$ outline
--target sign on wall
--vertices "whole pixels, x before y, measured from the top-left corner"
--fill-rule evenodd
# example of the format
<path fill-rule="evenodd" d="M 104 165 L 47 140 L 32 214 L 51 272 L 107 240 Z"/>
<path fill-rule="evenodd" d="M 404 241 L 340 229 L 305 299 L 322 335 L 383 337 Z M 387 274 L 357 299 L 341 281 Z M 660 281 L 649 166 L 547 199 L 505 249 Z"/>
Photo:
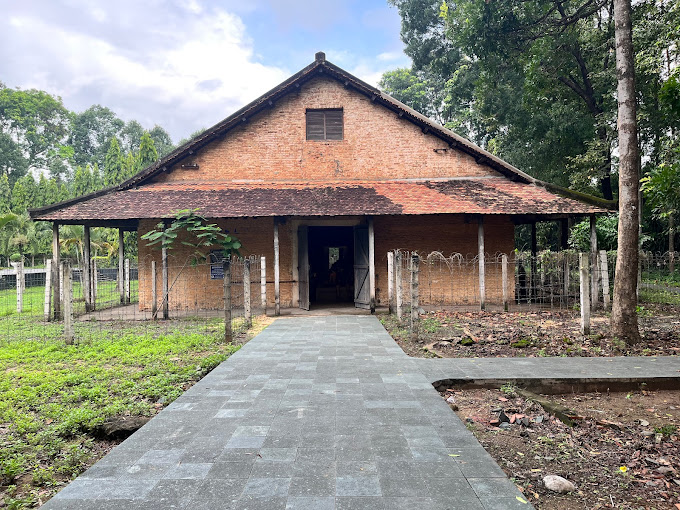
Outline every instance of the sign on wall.
<path fill-rule="evenodd" d="M 224 279 L 224 270 L 223 268 L 224 254 L 222 250 L 215 250 L 210 252 L 209 256 L 210 260 L 210 280 L 220 279 Z"/>

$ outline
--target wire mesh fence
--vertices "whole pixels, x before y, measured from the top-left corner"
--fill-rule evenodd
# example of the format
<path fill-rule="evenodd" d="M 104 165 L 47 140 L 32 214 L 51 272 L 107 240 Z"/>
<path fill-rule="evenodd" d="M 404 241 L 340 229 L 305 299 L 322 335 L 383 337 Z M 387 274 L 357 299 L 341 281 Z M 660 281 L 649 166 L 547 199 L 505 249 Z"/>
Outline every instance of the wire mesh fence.
<path fill-rule="evenodd" d="M 496 309 L 515 310 L 527 308 L 546 309 L 579 309 L 581 300 L 582 283 L 581 268 L 586 272 L 590 308 L 610 308 L 613 291 L 616 262 L 616 251 L 601 251 L 585 254 L 585 265 L 581 260 L 582 254 L 569 250 L 556 252 L 546 251 L 534 255 L 530 252 L 517 251 L 507 254 L 486 254 L 481 264 L 479 256 L 457 254 L 445 255 L 439 252 L 423 253 L 396 250 L 389 258 L 393 261 L 390 303 L 390 309 L 397 310 L 404 307 L 406 314 L 411 303 L 414 258 L 417 258 L 418 306 L 423 309 L 446 308 L 471 309 Z M 680 277 L 674 254 L 640 253 L 640 289 L 652 288 L 674 293 L 679 291 Z"/>
<path fill-rule="evenodd" d="M 125 261 L 121 267 L 100 267 L 97 260 L 91 261 L 89 279 L 83 266 L 67 260 L 70 271 L 70 302 L 73 320 L 70 326 L 76 341 L 86 341 L 96 335 L 123 331 L 130 325 L 158 334 L 190 325 L 196 333 L 218 334 L 225 329 L 225 303 L 233 322 L 243 323 L 246 317 L 266 313 L 268 298 L 273 308 L 274 283 L 266 281 L 266 261 L 263 257 L 233 258 L 229 261 L 229 301 L 225 302 L 224 281 L 224 261 L 214 255 L 208 262 L 177 258 L 170 255 L 167 262 L 167 275 L 164 279 L 160 257 Z M 447 308 L 476 310 L 482 307 L 492 310 L 555 309 L 576 311 L 581 309 L 581 290 L 587 282 L 589 308 L 609 308 L 613 291 L 617 252 L 598 252 L 596 257 L 586 253 L 584 273 L 581 269 L 581 254 L 571 251 L 530 253 L 517 251 L 507 254 L 486 254 L 482 265 L 478 256 L 433 252 L 428 254 L 397 250 L 390 255 L 392 261 L 389 302 L 392 310 L 408 317 L 413 306 L 414 255 L 417 259 L 417 291 L 415 311 Z M 24 267 L 20 263 L 0 271 L 0 340 L 53 338 L 65 333 L 63 267 L 59 267 L 59 277 L 54 277 L 48 260 L 45 267 Z M 680 270 L 677 253 L 640 252 L 640 296 L 642 303 L 653 298 L 655 302 L 680 304 Z"/>
<path fill-rule="evenodd" d="M 229 315 L 237 328 L 252 316 L 266 312 L 266 284 L 263 257 L 229 258 L 229 300 L 225 299 L 224 272 L 224 261 L 213 258 L 209 261 L 181 260 L 169 256 L 166 273 L 162 269 L 162 264 L 153 259 L 127 260 L 120 267 L 102 268 L 92 263 L 89 272 L 67 260 L 54 273 L 50 267 L 40 268 L 15 267 L 0 271 L 0 342 L 25 339 L 45 339 L 60 336 L 82 342 L 109 332 L 119 333 L 131 325 L 136 332 L 146 331 L 158 334 L 191 326 L 193 332 L 216 334 L 225 331 L 225 302 L 228 306 Z"/>

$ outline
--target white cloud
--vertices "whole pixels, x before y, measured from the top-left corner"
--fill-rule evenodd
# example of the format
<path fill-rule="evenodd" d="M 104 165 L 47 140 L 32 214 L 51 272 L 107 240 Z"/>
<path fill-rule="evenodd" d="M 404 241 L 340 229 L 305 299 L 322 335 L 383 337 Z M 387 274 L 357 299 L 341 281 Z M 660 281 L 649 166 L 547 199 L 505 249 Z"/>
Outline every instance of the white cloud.
<path fill-rule="evenodd" d="M 62 96 L 67 107 L 82 110 L 97 102 L 109 107 L 126 120 L 137 119 L 148 128 L 157 123 L 168 129 L 175 140 L 196 130 L 213 124 L 283 80 L 291 73 L 286 70 L 257 63 L 244 25 L 239 17 L 221 9 L 205 10 L 197 0 L 182 1 L 180 9 L 173 12 L 148 8 L 143 4 L 103 4 L 95 8 L 85 8 L 86 4 L 75 0 L 71 7 L 91 19 L 93 27 L 81 20 L 77 24 L 37 11 L 24 10 L 10 17 L 9 23 L 0 22 L 0 48 L 0 60 L 9 64 L 0 80 L 23 88 L 36 87 Z M 137 20 L 130 17 L 130 11 L 136 12 Z M 129 8 L 128 14 L 119 14 Z"/>

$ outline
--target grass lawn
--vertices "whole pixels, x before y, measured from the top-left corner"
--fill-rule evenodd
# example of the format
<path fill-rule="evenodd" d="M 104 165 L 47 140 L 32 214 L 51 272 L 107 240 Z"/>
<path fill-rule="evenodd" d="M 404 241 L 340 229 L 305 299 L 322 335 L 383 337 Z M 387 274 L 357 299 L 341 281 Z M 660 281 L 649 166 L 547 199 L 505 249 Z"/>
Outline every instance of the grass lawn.
<path fill-rule="evenodd" d="M 29 315 L 41 315 L 44 311 L 44 298 L 45 286 L 37 286 L 35 287 L 27 287 L 24 292 L 23 299 L 23 312 Z M 98 283 L 97 302 L 97 309 L 103 309 L 112 307 L 120 304 L 120 295 L 116 287 L 116 282 L 110 281 L 103 281 Z M 0 317 L 16 314 L 16 289 L 0 290 Z M 80 283 L 74 281 L 73 288 L 74 304 L 73 302 L 74 313 L 77 315 L 84 313 L 85 309 L 84 300 Z M 130 292 L 133 303 L 138 295 L 138 281 L 133 279 L 130 283 Z"/>
<path fill-rule="evenodd" d="M 107 452 L 114 443 L 93 439 L 91 431 L 109 417 L 122 415 L 152 416 L 173 401 L 184 391 L 238 349 L 238 345 L 226 344 L 222 342 L 223 321 L 216 319 L 189 321 L 126 323 L 82 323 L 79 327 L 92 329 L 84 337 L 88 341 L 67 347 L 61 338 L 62 328 L 58 324 L 37 322 L 37 318 L 13 315 L 0 318 L 0 499 L 9 509 L 32 508 L 48 499 L 61 487 Z M 240 338 L 250 337 L 268 325 L 265 318 L 254 318 L 254 327 L 248 332 L 241 332 Z M 40 339 L 33 339 L 20 332 L 40 329 Z"/>

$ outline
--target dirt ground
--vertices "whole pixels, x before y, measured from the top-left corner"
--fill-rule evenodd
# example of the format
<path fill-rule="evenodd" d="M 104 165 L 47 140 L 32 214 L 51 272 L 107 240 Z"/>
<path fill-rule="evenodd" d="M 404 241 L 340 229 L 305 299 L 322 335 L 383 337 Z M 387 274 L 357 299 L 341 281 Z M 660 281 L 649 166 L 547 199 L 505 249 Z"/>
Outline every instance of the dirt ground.
<path fill-rule="evenodd" d="M 442 395 L 532 504 L 539 510 L 572 510 L 593 509 L 644 510 L 680 509 L 680 449 L 678 427 L 680 423 L 680 391 L 644 391 L 628 393 L 591 393 L 547 396 L 543 397 L 574 411 L 574 426 L 569 426 L 549 413 L 540 405 L 517 394 L 514 388 L 507 386 L 500 389 L 484 389 L 460 391 L 446 390 Z M 552 492 L 543 485 L 543 477 L 550 474 L 562 476 L 576 485 L 576 490 L 566 495 Z"/>
<path fill-rule="evenodd" d="M 609 336 L 609 315 L 600 311 L 593 315 L 590 335 L 585 336 L 580 333 L 580 314 L 574 311 L 554 310 L 523 312 L 481 312 L 439 311 L 427 312 L 421 316 L 416 339 L 410 334 L 407 320 L 399 322 L 394 315 L 384 315 L 381 320 L 388 331 L 408 355 L 418 357 L 517 357 L 556 356 L 639 356 L 680 355 L 680 307 L 665 305 L 646 305 L 640 310 L 639 317 L 642 342 L 633 346 L 628 346 L 618 339 Z"/>

